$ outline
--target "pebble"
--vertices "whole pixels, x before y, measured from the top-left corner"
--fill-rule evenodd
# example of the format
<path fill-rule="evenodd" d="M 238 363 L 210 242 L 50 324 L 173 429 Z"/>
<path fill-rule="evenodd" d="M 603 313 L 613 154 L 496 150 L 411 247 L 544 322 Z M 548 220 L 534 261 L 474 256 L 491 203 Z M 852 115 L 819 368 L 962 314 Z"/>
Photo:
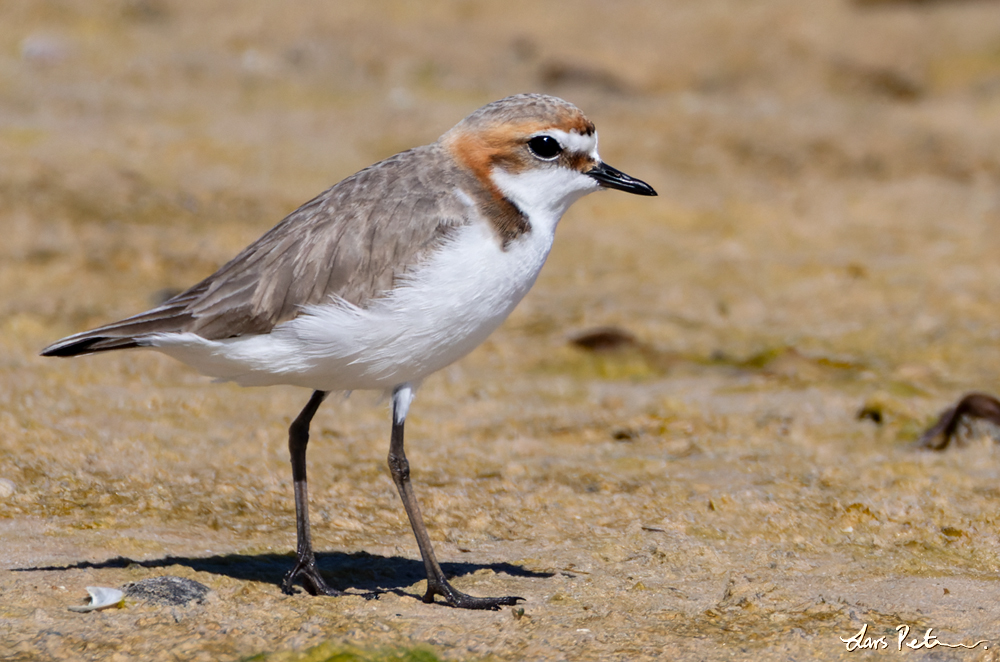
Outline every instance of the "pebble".
<path fill-rule="evenodd" d="M 124 593 L 128 598 L 150 602 L 162 605 L 182 606 L 192 602 L 202 603 L 211 590 L 206 586 L 194 580 L 173 576 L 161 576 L 128 583 L 123 587 Z"/>
<path fill-rule="evenodd" d="M 32 34 L 23 39 L 20 45 L 21 56 L 22 60 L 38 64 L 54 64 L 66 60 L 70 53 L 69 44 L 63 39 L 54 35 Z"/>

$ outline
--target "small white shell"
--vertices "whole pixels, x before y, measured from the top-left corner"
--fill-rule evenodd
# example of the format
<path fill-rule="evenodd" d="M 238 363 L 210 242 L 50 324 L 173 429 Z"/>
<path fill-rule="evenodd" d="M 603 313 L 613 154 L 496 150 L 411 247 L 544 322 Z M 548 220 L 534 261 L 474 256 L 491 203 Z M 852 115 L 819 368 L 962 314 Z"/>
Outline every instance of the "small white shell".
<path fill-rule="evenodd" d="M 122 591 L 114 588 L 100 587 L 85 587 L 90 595 L 91 602 L 89 604 L 72 606 L 68 607 L 70 611 L 83 613 L 121 606 L 124 600 L 124 595 Z"/>

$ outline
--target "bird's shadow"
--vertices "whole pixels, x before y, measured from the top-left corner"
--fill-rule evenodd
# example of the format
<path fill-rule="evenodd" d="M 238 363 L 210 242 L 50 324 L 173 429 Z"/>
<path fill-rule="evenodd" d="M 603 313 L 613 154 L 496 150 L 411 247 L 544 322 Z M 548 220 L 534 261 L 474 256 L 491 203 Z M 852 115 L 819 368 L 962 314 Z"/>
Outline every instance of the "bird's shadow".
<path fill-rule="evenodd" d="M 343 591 L 354 590 L 370 596 L 386 593 L 406 594 L 402 589 L 426 578 L 423 561 L 396 556 L 388 557 L 361 552 L 328 552 L 316 554 L 317 565 L 330 586 Z M 123 568 L 135 565 L 145 568 L 161 568 L 179 565 L 188 567 L 196 571 L 225 576 L 240 580 L 269 583 L 279 587 L 284 577 L 295 562 L 292 554 L 259 554 L 255 555 L 227 554 L 204 557 L 181 557 L 169 556 L 158 559 L 140 561 L 119 557 L 100 562 L 83 561 L 73 564 L 61 566 L 18 568 L 14 572 Z M 468 575 L 482 569 L 519 577 L 551 578 L 556 573 L 530 570 L 508 563 L 481 564 L 458 562 L 446 562 L 440 564 L 447 577 Z"/>

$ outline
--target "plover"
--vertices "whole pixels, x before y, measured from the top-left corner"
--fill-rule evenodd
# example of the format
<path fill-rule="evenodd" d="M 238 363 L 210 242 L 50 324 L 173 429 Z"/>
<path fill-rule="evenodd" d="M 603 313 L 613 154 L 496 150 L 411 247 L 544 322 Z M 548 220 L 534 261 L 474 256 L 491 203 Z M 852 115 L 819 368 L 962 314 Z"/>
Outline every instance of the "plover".
<path fill-rule="evenodd" d="M 427 573 L 426 603 L 439 594 L 450 606 L 485 610 L 518 603 L 519 597 L 482 598 L 466 595 L 451 587 L 436 559 L 412 486 L 403 442 L 404 423 L 416 390 L 425 378 L 467 354 L 497 328 L 532 286 L 550 251 L 558 221 L 574 200 L 605 187 L 648 196 L 657 195 L 650 186 L 605 164 L 598 155 L 596 128 L 575 105 L 551 96 L 524 94 L 500 99 L 473 112 L 434 143 L 399 153 L 348 177 L 300 207 L 211 276 L 148 312 L 62 339 L 43 350 L 42 355 L 64 357 L 130 348 L 151 348 L 178 359 L 206 375 L 245 386 L 292 385 L 313 389 L 312 396 L 288 429 L 298 532 L 296 562 L 282 582 L 282 590 L 290 594 L 297 579 L 310 594 L 338 595 L 317 569 L 310 534 L 305 456 L 311 419 L 329 392 L 371 389 L 387 392 L 391 397 L 392 423 L 388 464 L 414 533 Z"/>

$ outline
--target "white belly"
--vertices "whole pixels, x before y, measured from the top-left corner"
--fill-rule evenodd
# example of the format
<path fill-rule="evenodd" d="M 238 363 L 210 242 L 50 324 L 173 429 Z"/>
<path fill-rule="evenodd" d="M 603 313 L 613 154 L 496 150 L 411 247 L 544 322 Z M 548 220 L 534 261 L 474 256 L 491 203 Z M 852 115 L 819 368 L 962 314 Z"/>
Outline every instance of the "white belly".
<path fill-rule="evenodd" d="M 551 248 L 555 223 L 539 223 L 503 250 L 492 230 L 482 221 L 459 229 L 454 238 L 394 291 L 363 309 L 337 302 L 307 307 L 303 315 L 275 327 L 269 334 L 210 341 L 191 333 L 151 335 L 149 345 L 215 378 L 248 386 L 286 384 L 327 391 L 372 389 L 387 390 L 404 383 L 416 383 L 470 352 L 501 324 L 533 284 Z"/>

